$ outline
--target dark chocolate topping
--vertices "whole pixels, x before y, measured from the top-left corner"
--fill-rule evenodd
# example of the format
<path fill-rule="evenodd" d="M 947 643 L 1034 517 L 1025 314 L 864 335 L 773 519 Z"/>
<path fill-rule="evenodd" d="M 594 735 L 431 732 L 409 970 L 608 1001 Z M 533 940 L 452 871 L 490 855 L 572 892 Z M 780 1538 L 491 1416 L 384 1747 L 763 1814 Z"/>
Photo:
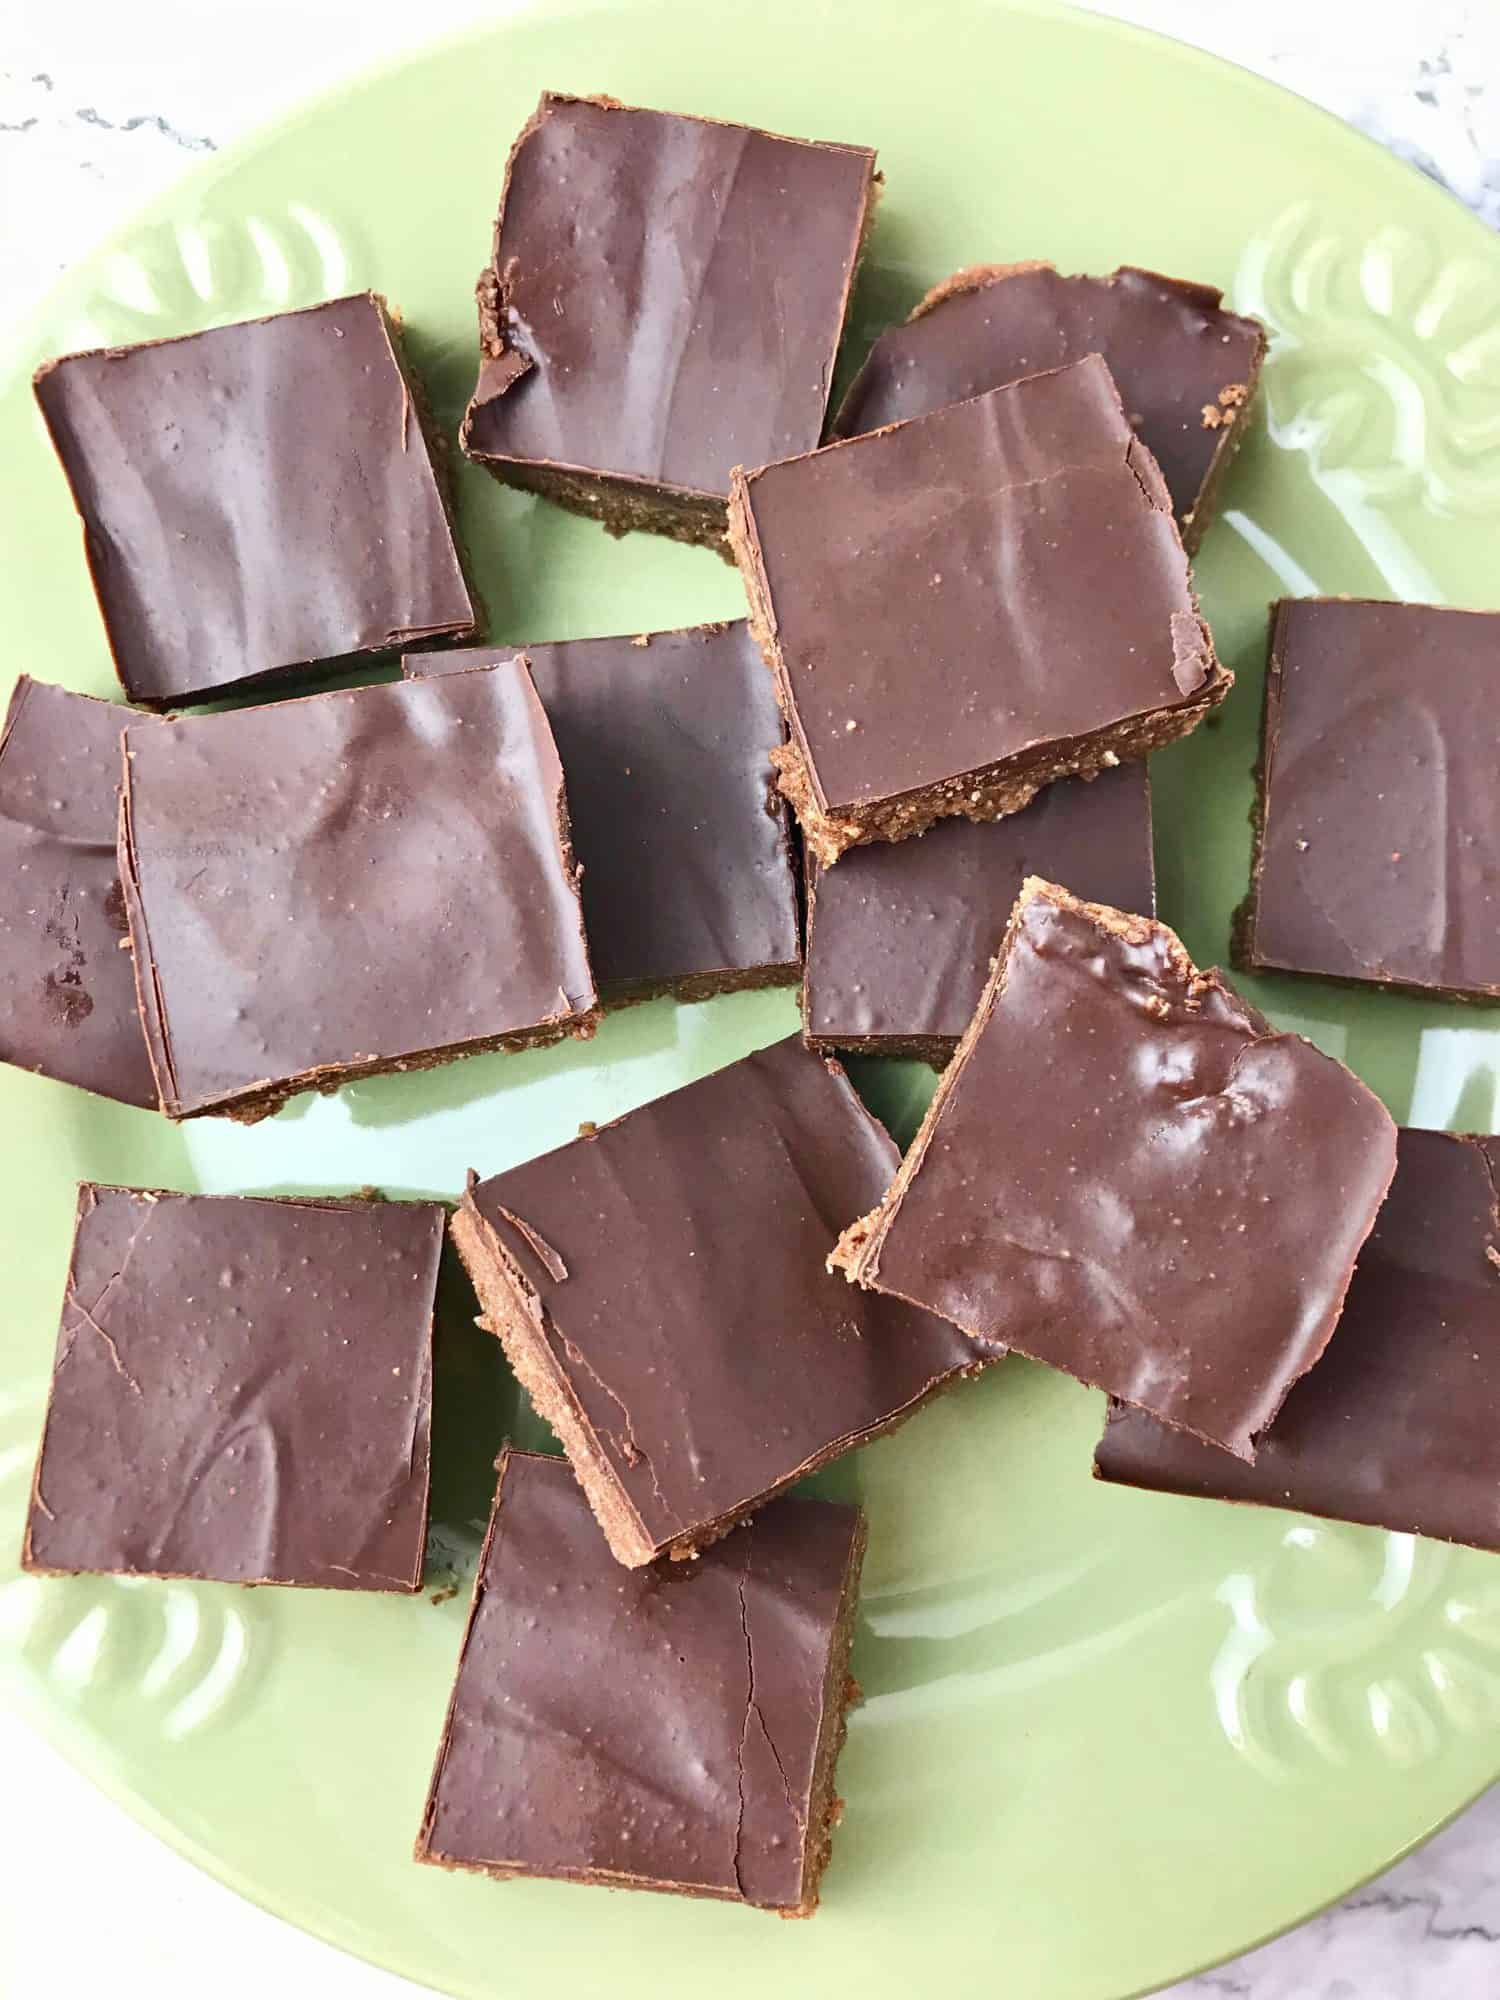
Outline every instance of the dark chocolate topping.
<path fill-rule="evenodd" d="M 577 1877 L 796 1909 L 804 1899 L 821 1735 L 833 1726 L 826 1673 L 858 1571 L 862 1523 L 856 1507 L 786 1499 L 695 1563 L 628 1571 L 615 1564 L 564 1459 L 507 1452 L 451 1707 L 418 1846 L 420 1859 L 501 1872 Z"/>
<path fill-rule="evenodd" d="M 726 984 L 751 973 L 795 969 L 801 955 L 786 809 L 775 795 L 767 750 L 782 734 L 772 681 L 743 621 L 667 633 L 407 656 L 405 671 L 423 676 L 491 663 L 523 651 L 553 731 L 565 774 L 574 847 L 581 865 L 585 923 L 596 981 L 605 1000 L 686 982 Z"/>
<path fill-rule="evenodd" d="M 1500 788 L 1494 719 L 1500 700 L 1500 614 L 1375 601 L 1288 600 L 1275 607 L 1264 722 L 1261 833 L 1252 899 L 1239 945 L 1246 964 L 1484 998 L 1500 998 Z"/>
<path fill-rule="evenodd" d="M 405 378 L 382 301 L 368 293 L 175 339 L 61 357 L 38 371 L 35 390 L 83 521 L 87 554 L 120 679 L 131 696 L 152 703 L 182 702 L 284 670 L 428 637 L 469 633 L 476 622 L 416 400 Z"/>
<path fill-rule="evenodd" d="M 1099 1449 L 1096 1470 L 1107 1479 L 1180 1493 L 1282 1507 L 1500 1551 L 1500 1215 L 1497 1210 L 1500 1140 L 1405 1129 L 1399 1134 L 1397 1174 L 1360 1259 L 1338 1327 L 1319 1366 L 1294 1387 L 1249 1467 L 1133 1411 L 1115 1408 Z"/>
<path fill-rule="evenodd" d="M 0 739 L 0 1059 L 140 1107 L 156 1108 L 157 1096 L 141 1025 L 116 855 L 122 728 L 139 717 L 122 707 L 22 677 L 16 683 Z"/>
<path fill-rule="evenodd" d="M 129 730 L 123 849 L 145 1017 L 165 1109 L 177 1116 L 226 1107 L 271 1085 L 317 1084 L 351 1068 L 390 1067 L 432 1051 L 461 1053 L 471 1045 L 581 1018 L 595 1003 L 567 838 L 561 769 L 542 708 L 524 668 L 512 664 L 437 680 L 371 686 Z"/>
<path fill-rule="evenodd" d="M 1160 465 L 1179 521 L 1192 514 L 1217 454 L 1231 441 L 1259 372 L 1266 337 L 1258 323 L 1223 310 L 1218 289 L 1126 266 L 1107 277 L 1066 276 L 1041 263 L 960 272 L 930 295 L 908 322 L 881 334 L 844 400 L 832 429 L 837 437 L 850 437 L 963 400 L 1013 381 L 1099 354 L 1110 366 L 1129 420 Z"/>
<path fill-rule="evenodd" d="M 1097 357 L 749 476 L 745 487 L 785 680 L 784 705 L 826 811 L 910 792 L 1057 740 L 1081 738 L 1196 697 L 1216 667 L 1193 595 L 1180 538 L 1156 470 L 1129 428 L 1106 367 Z"/>
<path fill-rule="evenodd" d="M 1149 780 L 1144 762 L 1105 772 L 1092 782 L 1065 779 L 1047 788 L 1025 810 L 994 823 L 945 820 L 917 838 L 854 848 L 831 869 L 811 869 L 804 1024 L 807 1035 L 835 1046 L 877 1041 L 956 1043 L 973 1016 L 1023 880 L 1034 873 L 1063 883 L 1081 897 L 1154 916 L 1155 900 Z"/>
<path fill-rule="evenodd" d="M 866 149 L 783 138 L 737 125 L 547 93 L 511 153 L 491 264 L 481 285 L 484 360 L 464 428 L 470 454 L 573 466 L 723 499 L 732 469 L 811 450 L 820 438 L 845 308 L 872 190 L 874 155 Z"/>
<path fill-rule="evenodd" d="M 440 1205 L 188 1196 L 84 1185 L 61 1320 L 52 1392 L 27 1529 L 24 1561 L 29 1568 L 410 1591 L 420 1584 L 427 1510 L 432 1315 L 444 1219 Z"/>
<path fill-rule="evenodd" d="M 1022 895 L 1005 955 L 856 1268 L 863 1279 L 941 1312 L 975 1337 L 1014 1347 L 1249 1459 L 1292 1383 L 1316 1362 L 1335 1324 L 1354 1263 L 1394 1171 L 1395 1127 L 1380 1103 L 1349 1071 L 1299 1037 L 1275 1032 L 1214 973 L 1199 974 L 1165 926 L 1076 903 L 1051 885 L 1030 883 Z"/>
<path fill-rule="evenodd" d="M 610 1474 L 655 1548 L 687 1540 L 888 1425 L 982 1358 L 954 1328 L 906 1304 L 852 1291 L 824 1267 L 842 1225 L 876 1200 L 896 1169 L 897 1151 L 839 1071 L 790 1040 L 773 1046 L 600 1128 L 596 1133 L 471 1188 L 463 1204 L 492 1230 L 534 1294 L 536 1333 L 579 1406 Z M 506 1210 L 525 1219 L 562 1260 L 571 1276 L 559 1284 L 506 1221 Z"/>

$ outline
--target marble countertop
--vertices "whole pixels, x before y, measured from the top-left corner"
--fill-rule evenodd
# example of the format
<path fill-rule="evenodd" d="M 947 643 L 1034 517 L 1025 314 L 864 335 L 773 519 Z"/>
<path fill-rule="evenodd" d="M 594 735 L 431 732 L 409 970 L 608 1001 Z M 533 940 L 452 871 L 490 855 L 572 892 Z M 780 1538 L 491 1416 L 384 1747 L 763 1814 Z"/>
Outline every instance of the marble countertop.
<path fill-rule="evenodd" d="M 0 17 L 0 292 L 13 319 L 98 240 L 195 161 L 354 69 L 505 9 L 497 0 L 282 0 L 67 0 L 23 0 Z M 262 2000 L 266 1990 L 320 1994 L 320 2000 L 396 2000 L 418 1989 L 345 1957 L 252 1908 L 159 1846 L 12 1719 L 0 1713 L 0 1765 L 9 1809 L 0 1832 L 0 1993 L 16 1997 L 109 1990 L 161 2000 L 198 2000 L 209 1967 L 216 2000 Z M 1261 0 L 1254 10 L 1223 0 L 1099 0 L 1096 8 L 1195 42 L 1313 98 L 1405 156 L 1500 228 L 1500 8 L 1491 0 L 1436 0 L 1383 9 L 1363 0 Z M 1171 2000 L 1493 2000 L 1500 1991 L 1500 1787 L 1420 1852 L 1310 1925 L 1229 1966 L 1171 1988 Z M 78 1921 L 76 1884 L 88 1882 L 87 1922 Z M 287 62 L 295 23 L 296 71 Z"/>

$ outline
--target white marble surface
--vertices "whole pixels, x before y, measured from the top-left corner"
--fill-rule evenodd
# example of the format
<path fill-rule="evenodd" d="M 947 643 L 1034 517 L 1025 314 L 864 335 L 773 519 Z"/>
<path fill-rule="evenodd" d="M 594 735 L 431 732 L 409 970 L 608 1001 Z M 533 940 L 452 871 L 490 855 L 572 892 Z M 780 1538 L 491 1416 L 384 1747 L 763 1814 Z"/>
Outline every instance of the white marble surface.
<path fill-rule="evenodd" d="M 13 319 L 73 260 L 201 156 L 358 67 L 504 9 L 497 0 L 195 0 L 11 0 L 0 8 L 0 296 Z M 397 2000 L 418 1990 L 330 1950 L 251 1908 L 159 1847 L 8 1716 L 0 1716 L 0 1995 L 9 2000 L 115 1991 L 162 2000 L 197 2000 L 211 1981 L 216 2000 L 262 2000 L 269 1990 L 333 2000 Z M 1189 0 L 1110 0 L 1098 8 L 1194 41 L 1316 99 L 1408 157 L 1500 227 L 1500 4 L 1486 0 Z M 1307 1927 L 1232 1965 L 1172 1989 L 1172 2000 L 1495 2000 L 1500 1994 L 1500 1789 L 1413 1858 Z M 88 1883 L 86 1919 L 80 1922 L 77 1883 Z M 57 1856 L 68 1856 L 67 1882 L 58 1883 Z"/>

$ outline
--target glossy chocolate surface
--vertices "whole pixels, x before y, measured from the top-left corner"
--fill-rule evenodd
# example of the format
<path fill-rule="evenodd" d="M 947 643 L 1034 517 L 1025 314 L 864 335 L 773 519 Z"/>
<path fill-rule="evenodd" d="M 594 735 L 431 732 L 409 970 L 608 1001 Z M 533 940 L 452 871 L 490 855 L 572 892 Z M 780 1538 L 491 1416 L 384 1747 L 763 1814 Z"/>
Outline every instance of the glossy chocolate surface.
<path fill-rule="evenodd" d="M 782 735 L 772 681 L 743 621 L 678 631 L 491 650 L 468 649 L 407 656 L 403 669 L 410 675 L 446 674 L 524 654 L 554 734 L 565 776 L 591 960 L 605 1002 L 667 991 L 695 998 L 736 986 L 793 979 L 801 959 L 787 810 L 776 795 L 767 751 Z"/>
<path fill-rule="evenodd" d="M 421 1581 L 427 1510 L 432 1316 L 445 1213 L 439 1205 L 189 1196 L 84 1184 L 62 1313 L 51 1396 L 22 1557 L 27 1568 L 413 1592 Z"/>
<path fill-rule="evenodd" d="M 483 1222 L 515 1269 L 534 1347 L 577 1411 L 592 1461 L 579 1471 L 604 1508 L 624 1507 L 645 1553 L 698 1544 L 716 1526 L 889 1425 L 984 1358 L 954 1327 L 904 1303 L 855 1292 L 824 1266 L 841 1226 L 876 1200 L 896 1170 L 897 1150 L 842 1075 L 791 1038 L 637 1110 L 570 1145 L 471 1187 L 460 1212 Z"/>
<path fill-rule="evenodd" d="M 857 809 L 1058 743 L 1074 742 L 1201 697 L 1218 669 L 1190 587 L 1186 558 L 1159 476 L 1129 427 L 1105 365 L 1096 357 L 862 438 L 748 475 L 743 492 L 765 581 L 784 709 L 824 810 Z"/>
<path fill-rule="evenodd" d="M 491 264 L 480 284 L 483 359 L 463 438 L 470 455 L 571 467 L 724 500 L 731 470 L 811 450 L 820 440 L 837 346 L 872 189 L 874 154 L 863 148 L 790 139 L 730 124 L 547 92 L 510 156 Z"/>
<path fill-rule="evenodd" d="M 786 1911 L 803 1907 L 822 1829 L 815 1825 L 820 1740 L 837 1726 L 844 1689 L 827 1686 L 857 1582 L 863 1528 L 858 1508 L 821 1501 L 785 1499 L 695 1563 L 624 1570 L 612 1559 L 565 1460 L 509 1451 L 505 1457 L 460 1666 L 417 1849 L 419 1859 L 499 1874 L 561 1877 L 734 1900 Z"/>
<path fill-rule="evenodd" d="M 1263 726 L 1259 838 L 1251 894 L 1237 934 L 1237 961 L 1257 970 L 1284 970 L 1485 1000 L 1500 999 L 1500 724 L 1500 614 L 1383 602 L 1311 599 L 1282 601 L 1274 611 Z"/>
<path fill-rule="evenodd" d="M 1105 772 L 1094 781 L 1060 780 L 1020 812 L 989 824 L 947 819 L 913 840 L 856 847 L 829 870 L 810 865 L 807 967 L 803 995 L 804 1032 L 816 1045 L 881 1051 L 891 1045 L 938 1060 L 951 1051 L 975 1012 L 1023 879 L 1032 874 L 1059 881 L 1081 896 L 1140 914 L 1155 915 L 1155 895 L 1149 780 L 1144 762 Z"/>
<path fill-rule="evenodd" d="M 174 1116 L 274 1103 L 297 1090 L 503 1041 L 586 1027 L 595 1003 L 573 863 L 566 851 L 562 772 L 543 711 L 524 668 L 512 664 L 450 678 L 363 687 L 214 716 L 164 721 L 128 731 L 121 849 L 143 1011 L 164 1109 Z"/>
<path fill-rule="evenodd" d="M 1177 1493 L 1281 1507 L 1500 1551 L 1500 1215 L 1497 1211 L 1500 1139 L 1402 1129 L 1396 1178 L 1360 1258 L 1341 1319 L 1322 1361 L 1291 1393 L 1249 1467 L 1131 1410 L 1113 1409 L 1095 1467 L 1105 1479 Z"/>
<path fill-rule="evenodd" d="M 1259 323 L 1224 310 L 1219 289 L 1126 266 L 1106 277 L 1064 276 L 1045 263 L 963 270 L 934 290 L 907 322 L 880 335 L 839 409 L 832 433 L 847 438 L 1099 353 L 1110 367 L 1132 426 L 1159 463 L 1179 522 L 1187 528 L 1219 458 L 1237 443 L 1266 342 Z"/>
<path fill-rule="evenodd" d="M 22 677 L 17 681 L 0 737 L 0 1059 L 135 1106 L 156 1108 L 157 1096 L 139 1013 L 116 852 L 122 730 L 143 718 L 122 707 Z"/>
<path fill-rule="evenodd" d="M 1378 1100 L 1341 1065 L 1299 1037 L 1275 1032 L 1213 972 L 1199 974 L 1166 926 L 1081 904 L 1046 883 L 1024 889 L 1005 954 L 855 1268 L 863 1280 L 927 1305 L 978 1339 L 1016 1348 L 1248 1459 L 1292 1384 L 1317 1361 L 1335 1325 L 1352 1270 L 1395 1167 L 1395 1127 Z"/>
<path fill-rule="evenodd" d="M 406 379 L 381 299 L 366 293 L 180 338 L 61 357 L 38 370 L 35 390 L 83 522 L 87 556 L 121 683 L 133 698 L 159 704 L 184 702 L 312 663 L 472 630 L 476 621 L 416 398 Z"/>

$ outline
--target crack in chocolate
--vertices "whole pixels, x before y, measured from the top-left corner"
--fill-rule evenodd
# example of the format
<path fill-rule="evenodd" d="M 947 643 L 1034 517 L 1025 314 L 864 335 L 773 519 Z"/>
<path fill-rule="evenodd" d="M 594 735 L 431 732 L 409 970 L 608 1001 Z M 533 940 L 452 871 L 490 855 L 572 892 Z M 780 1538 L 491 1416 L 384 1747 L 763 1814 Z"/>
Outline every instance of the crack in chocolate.
<path fill-rule="evenodd" d="M 785 1769 L 764 1715 L 755 1696 L 754 1650 L 749 1621 L 745 1584 L 748 1577 L 750 1560 L 749 1555 L 739 1583 L 739 1596 L 742 1624 L 746 1641 L 749 1676 L 749 1708 L 759 1723 L 764 1740 L 778 1771 L 788 1808 L 800 1833 L 805 1825 L 795 1803 Z"/>
<path fill-rule="evenodd" d="M 139 1397 L 144 1395 L 140 1384 L 125 1364 L 115 1340 L 97 1317 L 109 1295 L 126 1275 L 141 1240 L 154 1218 L 154 1198 L 142 1196 L 148 1203 L 146 1212 L 131 1233 L 119 1265 L 89 1305 L 85 1306 L 79 1297 L 71 1274 L 66 1295 L 66 1305 L 97 1334 L 104 1343 L 116 1370 Z"/>
<path fill-rule="evenodd" d="M 1491 1197 L 1491 1240 L 1485 1247 L 1486 1260 L 1500 1273 L 1500 1176 L 1497 1176 L 1496 1163 L 1483 1139 L 1471 1138 L 1467 1141 L 1477 1152 L 1489 1182 Z"/>
<path fill-rule="evenodd" d="M 740 1865 L 745 1809 L 744 1758 L 754 1700 L 753 1652 L 749 1632 L 745 1592 L 745 1579 L 748 1572 L 750 1555 L 747 1549 L 745 1565 L 738 1581 L 738 1592 L 742 1629 L 746 1652 L 746 1690 L 744 1718 L 736 1754 L 736 1772 L 738 1804 L 732 1859 L 732 1866 L 739 1894 L 749 1901 Z"/>
<path fill-rule="evenodd" d="M 569 1277 L 569 1270 L 561 1255 L 547 1242 L 535 1228 L 518 1215 L 498 1202 L 494 1202 L 493 1206 L 525 1241 L 554 1282 L 565 1282 Z"/>
<path fill-rule="evenodd" d="M 115 1370 L 138 1396 L 144 1396 L 139 1383 L 124 1363 L 117 1344 L 114 1339 L 77 1297 L 70 1287 L 67 1302 L 72 1312 L 95 1332 L 105 1345 Z"/>
<path fill-rule="evenodd" d="M 745 1643 L 746 1681 L 745 1711 L 737 1753 L 737 1776 L 739 1807 L 735 1833 L 733 1864 L 736 1882 L 741 1894 L 750 1899 L 740 1869 L 745 1803 L 744 1763 L 752 1718 L 759 1726 L 762 1738 L 778 1771 L 788 1810 L 800 1841 L 805 1835 L 806 1823 L 795 1802 L 785 1768 L 757 1699 L 753 1641 L 751 1633 L 746 1588 L 753 1554 L 747 1546 L 745 1562 L 737 1581 L 741 1628 Z"/>
<path fill-rule="evenodd" d="M 1159 495 L 1144 475 L 1138 461 L 1142 446 L 1140 441 L 1133 433 L 1126 443 L 1123 455 L 1123 462 L 1139 488 L 1143 498 L 1154 511 L 1164 511 Z"/>
<path fill-rule="evenodd" d="M 661 1487 L 652 1458 L 640 1445 L 634 1433 L 633 1422 L 626 1404 L 616 1391 L 606 1382 L 581 1349 L 559 1332 L 558 1336 L 570 1362 L 588 1376 L 620 1412 L 621 1426 L 620 1431 L 609 1433 L 627 1468 L 644 1465 L 650 1480 L 654 1496 L 666 1517 L 680 1532 L 686 1529 L 681 1517 L 668 1501 Z"/>

